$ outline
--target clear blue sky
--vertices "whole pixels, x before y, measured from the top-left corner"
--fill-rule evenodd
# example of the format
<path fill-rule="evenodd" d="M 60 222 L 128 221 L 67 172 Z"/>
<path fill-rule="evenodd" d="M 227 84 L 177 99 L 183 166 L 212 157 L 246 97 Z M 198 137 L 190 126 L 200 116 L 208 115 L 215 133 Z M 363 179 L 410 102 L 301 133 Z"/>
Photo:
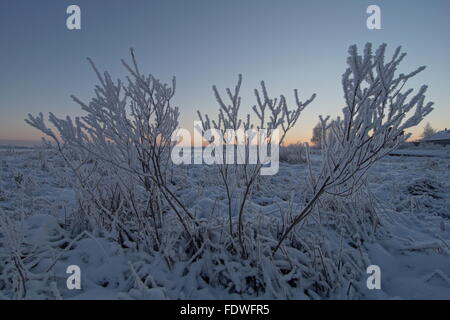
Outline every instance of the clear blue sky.
<path fill-rule="evenodd" d="M 330 0 L 326 1 L 276 0 L 93 0 L 78 1 L 52 0 L 1 0 L 0 5 L 0 140 L 29 140 L 38 138 L 37 132 L 23 122 L 26 114 L 51 111 L 61 116 L 81 114 L 79 107 L 68 96 L 74 94 L 85 100 L 91 97 L 96 79 L 85 58 L 92 57 L 102 71 L 107 69 L 116 77 L 125 75 L 119 59 L 127 56 L 129 47 L 135 47 L 142 69 L 168 81 L 176 74 L 178 88 L 175 103 L 180 106 L 183 126 L 191 129 L 196 110 L 215 112 L 216 105 L 211 89 L 213 83 L 220 87 L 233 86 L 239 73 L 243 74 L 244 107 L 254 104 L 252 91 L 263 78 L 272 94 L 285 93 L 292 102 L 292 90 L 297 87 L 304 98 L 316 91 L 318 98 L 305 111 L 290 139 L 308 141 L 319 114 L 337 115 L 341 109 L 343 100 L 340 79 L 344 70 L 348 46 L 355 43 L 361 46 L 369 41 L 377 45 L 386 41 L 391 52 L 399 44 L 409 53 L 400 71 L 408 71 L 420 65 L 427 65 L 428 69 L 419 75 L 413 85 L 429 84 L 430 88 L 428 97 L 436 103 L 435 111 L 426 119 L 438 130 L 450 126 L 450 40 L 450 0 L 371 0 Z M 71 3 L 81 6 L 82 31 L 70 31 L 66 29 L 66 9 Z M 371 4 L 378 4 L 382 11 L 382 30 L 367 30 L 366 25 L 366 7 Z"/>

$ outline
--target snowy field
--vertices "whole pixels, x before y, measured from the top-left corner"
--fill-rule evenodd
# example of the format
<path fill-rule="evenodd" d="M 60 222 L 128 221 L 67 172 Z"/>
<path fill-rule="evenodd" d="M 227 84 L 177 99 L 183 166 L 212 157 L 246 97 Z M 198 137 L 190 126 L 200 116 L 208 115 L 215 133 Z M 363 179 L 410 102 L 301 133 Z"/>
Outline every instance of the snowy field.
<path fill-rule="evenodd" d="M 378 222 L 369 227 L 354 210 L 361 210 L 361 206 L 319 210 L 297 229 L 306 240 L 296 248 L 288 248 L 290 259 L 281 260 L 292 265 L 289 273 L 281 271 L 278 282 L 273 281 L 270 273 L 284 268 L 267 268 L 278 263 L 276 259 L 260 252 L 255 265 L 241 265 L 233 260 L 214 263 L 206 250 L 198 256 L 165 263 L 174 253 L 154 254 L 130 241 L 117 242 L 104 232 L 87 231 L 76 234 L 69 227 L 77 210 L 76 195 L 64 173 L 67 169 L 57 155 L 45 150 L 36 149 L 28 152 L 0 151 L 0 298 L 55 299 L 252 299 L 450 299 L 450 158 L 440 154 L 436 157 L 386 156 L 369 171 L 367 194 L 375 211 L 370 220 Z M 271 218 L 291 214 L 302 195 L 301 191 L 306 172 L 305 164 L 290 164 L 283 162 L 277 175 L 264 178 L 255 191 L 248 210 L 260 224 L 267 223 Z M 226 216 L 222 187 L 207 173 L 214 168 L 191 167 L 177 168 L 177 192 L 198 218 L 220 221 L 221 217 Z M 80 266 L 82 274 L 82 290 L 68 290 L 66 286 L 66 267 L 73 264 Z M 378 265 L 381 270 L 381 290 L 368 290 L 366 268 L 370 265 Z M 246 272 L 248 276 L 244 282 L 237 276 Z M 264 288 L 259 291 L 256 283 L 262 283 Z M 178 250 L 175 246 L 167 250 Z"/>

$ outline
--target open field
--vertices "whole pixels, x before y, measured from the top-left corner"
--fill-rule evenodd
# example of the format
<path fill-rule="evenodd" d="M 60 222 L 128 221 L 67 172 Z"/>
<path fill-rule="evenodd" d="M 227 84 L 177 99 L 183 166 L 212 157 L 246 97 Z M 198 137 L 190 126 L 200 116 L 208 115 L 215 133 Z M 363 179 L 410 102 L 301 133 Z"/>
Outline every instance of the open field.
<path fill-rule="evenodd" d="M 36 149 L 28 152 L 0 151 L 0 298 L 77 299 L 170 299 L 277 298 L 300 299 L 332 298 L 369 299 L 373 298 L 402 299 L 444 299 L 450 296 L 450 159 L 446 157 L 385 157 L 369 170 L 367 197 L 372 202 L 368 207 L 376 209 L 367 216 L 358 211 L 364 206 L 347 204 L 342 208 L 333 208 L 332 201 L 309 217 L 298 231 L 304 239 L 304 244 L 287 250 L 294 266 L 289 273 L 273 276 L 278 282 L 271 282 L 270 273 L 281 268 L 267 267 L 282 263 L 261 251 L 254 261 L 256 265 L 241 263 L 224 256 L 221 264 L 213 263 L 210 250 L 189 259 L 176 252 L 176 245 L 162 252 L 153 252 L 144 245 L 115 239 L 113 234 L 100 230 L 88 230 L 75 234 L 72 227 L 77 205 L 77 195 L 67 174 L 64 162 L 55 154 L 47 150 Z M 302 183 L 307 173 L 305 164 L 290 164 L 282 162 L 278 175 L 262 178 L 248 206 L 250 221 L 263 225 L 292 213 L 302 196 Z M 198 219 L 219 223 L 226 218 L 226 204 L 221 187 L 212 177 L 213 167 L 186 166 L 172 168 L 177 171 L 176 192 Z M 79 265 L 82 272 L 82 290 L 67 290 L 67 265 Z M 366 286 L 366 267 L 377 264 L 381 270 L 381 290 L 368 290 Z M 271 235 L 262 233 L 255 235 L 255 244 Z M 243 281 L 237 274 L 247 274 L 256 284 Z M 171 257 L 170 267 L 164 262 L 166 257 Z"/>

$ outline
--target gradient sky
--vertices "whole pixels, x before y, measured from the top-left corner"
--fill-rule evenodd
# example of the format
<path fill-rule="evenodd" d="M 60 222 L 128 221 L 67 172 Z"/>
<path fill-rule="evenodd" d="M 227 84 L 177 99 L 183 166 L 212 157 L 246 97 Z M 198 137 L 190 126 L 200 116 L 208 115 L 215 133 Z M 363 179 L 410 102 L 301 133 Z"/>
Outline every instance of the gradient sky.
<path fill-rule="evenodd" d="M 450 0 L 372 0 L 330 0 L 326 1 L 274 0 L 92 0 L 79 1 L 51 0 L 2 0 L 0 4 L 0 143 L 9 140 L 32 140 L 40 138 L 38 132 L 24 123 L 27 113 L 52 112 L 59 116 L 80 115 L 80 108 L 68 96 L 73 94 L 86 101 L 92 96 L 96 79 L 85 58 L 90 56 L 101 70 L 108 70 L 115 77 L 122 77 L 125 73 L 119 59 L 128 57 L 128 49 L 134 46 L 142 70 L 150 72 L 168 82 L 174 74 L 177 78 L 177 92 L 174 103 L 181 108 L 181 126 L 192 129 L 196 109 L 215 114 L 218 109 L 210 86 L 215 83 L 220 88 L 234 86 L 238 73 L 243 73 L 243 111 L 254 104 L 253 89 L 258 86 L 260 80 L 265 80 L 269 90 L 273 95 L 283 93 L 293 102 L 293 88 L 298 88 L 303 99 L 315 92 L 319 97 L 306 109 L 288 141 L 308 141 L 319 114 L 335 116 L 341 112 L 343 102 L 340 78 L 346 67 L 345 62 L 348 45 L 371 42 L 377 45 L 386 42 L 390 53 L 400 44 L 408 54 L 399 71 L 407 72 L 421 65 L 429 67 L 409 84 L 417 87 L 427 83 L 430 87 L 427 97 L 436 103 L 434 112 L 413 132 L 418 137 L 424 124 L 429 121 L 436 129 L 450 128 L 450 40 Z M 71 3 L 81 6 L 82 30 L 72 31 L 66 29 L 66 9 Z M 367 30 L 366 25 L 366 7 L 371 4 L 380 5 L 382 15 L 382 30 Z"/>

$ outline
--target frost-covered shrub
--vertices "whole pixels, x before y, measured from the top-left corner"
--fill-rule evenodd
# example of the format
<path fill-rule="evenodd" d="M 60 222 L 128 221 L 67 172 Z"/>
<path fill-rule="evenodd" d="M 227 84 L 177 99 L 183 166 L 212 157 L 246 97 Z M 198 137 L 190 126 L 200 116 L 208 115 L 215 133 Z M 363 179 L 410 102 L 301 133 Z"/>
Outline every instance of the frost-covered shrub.
<path fill-rule="evenodd" d="M 16 256 L 20 253 L 21 239 L 22 234 L 20 231 L 19 225 L 10 218 L 6 216 L 4 212 L 0 210 L 0 288 L 0 292 L 11 292 L 15 294 L 14 298 L 21 298 L 25 296 L 26 292 L 25 283 L 27 280 L 21 262 Z"/>
<path fill-rule="evenodd" d="M 169 210 L 175 213 L 186 232 L 189 236 L 193 217 L 171 189 L 167 182 L 171 172 L 167 170 L 170 164 L 171 136 L 178 125 L 179 110 L 170 103 L 175 93 L 175 77 L 171 87 L 152 76 L 142 74 L 138 67 L 133 50 L 131 50 L 132 64 L 121 61 L 129 73 L 125 81 L 118 80 L 114 82 L 108 72 L 101 74 L 92 61 L 88 59 L 98 78 L 99 84 L 95 89 L 95 97 L 87 104 L 75 97 L 71 97 L 87 114 L 81 117 L 60 119 L 50 112 L 49 120 L 56 130 L 48 128 L 41 113 L 36 117 L 29 115 L 27 123 L 43 132 L 51 141 L 50 147 L 56 149 L 63 158 L 77 180 L 78 204 L 79 208 L 76 220 L 86 228 L 99 226 L 103 229 L 118 234 L 120 239 L 127 239 L 133 237 L 130 229 L 144 229 L 138 236 L 155 242 L 159 247 L 163 219 L 162 213 Z"/>
<path fill-rule="evenodd" d="M 48 162 L 48 155 L 50 151 L 45 149 L 42 149 L 38 151 L 38 158 L 40 165 L 40 169 L 43 171 L 49 171 Z"/>
<path fill-rule="evenodd" d="M 408 193 L 414 196 L 427 196 L 431 197 L 435 199 L 441 199 L 445 197 L 444 186 L 440 182 L 430 178 L 419 178 L 414 181 L 407 186 Z"/>
<path fill-rule="evenodd" d="M 284 94 L 275 99 L 270 97 L 264 81 L 261 81 L 261 90 L 255 89 L 254 92 L 257 104 L 252 107 L 253 114 L 248 113 L 242 118 L 240 113 L 241 103 L 240 91 L 243 77 L 239 75 L 237 84 L 232 92 L 231 88 L 226 88 L 229 104 L 225 102 L 216 86 L 212 87 L 219 106 L 217 118 L 213 121 L 211 115 L 202 115 L 198 110 L 198 115 L 202 125 L 198 130 L 203 133 L 212 129 L 218 131 L 223 139 L 222 143 L 228 147 L 232 147 L 240 145 L 245 147 L 244 164 L 230 164 L 226 163 L 217 165 L 218 172 L 217 176 L 225 188 L 228 204 L 229 231 L 230 237 L 234 236 L 234 217 L 237 216 L 237 232 L 242 253 L 246 251 L 243 227 L 245 223 L 244 216 L 246 212 L 246 204 L 258 182 L 263 165 L 263 160 L 254 165 L 249 162 L 250 147 L 254 141 L 251 136 L 246 134 L 242 142 L 235 136 L 230 139 L 227 133 L 230 129 L 234 132 L 241 130 L 246 132 L 252 129 L 265 130 L 265 139 L 277 147 L 282 144 L 287 133 L 294 127 L 302 112 L 315 98 L 315 94 L 305 101 L 301 101 L 297 89 L 294 90 L 295 106 L 290 109 Z M 279 132 L 279 138 L 275 137 Z"/>
<path fill-rule="evenodd" d="M 60 257 L 55 252 L 61 253 L 61 249 L 66 247 L 68 243 L 65 232 L 59 225 L 54 217 L 37 214 L 27 219 L 19 212 L 5 212 L 0 209 L 0 299 L 60 299 L 61 295 L 56 284 L 57 280 L 53 272 L 49 272 Z"/>
<path fill-rule="evenodd" d="M 367 43 L 361 56 L 354 45 L 349 48 L 349 56 L 347 60 L 348 68 L 342 76 L 342 85 L 344 93 L 345 103 L 343 110 L 343 116 L 329 122 L 329 117 L 320 117 L 322 132 L 321 144 L 322 156 L 322 166 L 316 174 L 310 169 L 309 183 L 312 196 L 309 201 L 292 220 L 283 232 L 276 248 L 277 250 L 293 229 L 297 225 L 316 209 L 323 194 L 329 194 L 343 196 L 348 196 L 358 190 L 364 181 L 367 170 L 377 161 L 395 149 L 409 138 L 411 134 L 405 134 L 405 130 L 420 123 L 424 117 L 432 111 L 433 102 L 425 102 L 425 94 L 428 86 L 423 86 L 413 95 L 413 89 L 403 90 L 407 81 L 426 68 L 421 67 L 409 73 L 396 75 L 397 68 L 407 54 L 401 52 L 401 47 L 397 48 L 391 59 L 385 60 L 386 44 L 381 45 L 373 54 L 371 44 Z"/>
<path fill-rule="evenodd" d="M 432 109 L 430 103 L 425 103 L 425 86 L 411 97 L 412 90 L 402 91 L 404 84 L 422 69 L 396 76 L 395 71 L 404 56 L 397 49 L 393 58 L 386 62 L 384 44 L 373 55 L 369 44 L 361 57 L 353 45 L 349 51 L 348 68 L 342 80 L 346 105 L 343 110 L 343 117 L 330 121 L 321 117 L 321 148 L 306 148 L 307 186 L 293 194 L 289 209 L 277 203 L 280 215 L 263 211 L 265 200 L 248 204 L 256 192 L 271 192 L 272 185 L 261 186 L 262 181 L 270 183 L 270 177 L 260 178 L 261 165 L 219 165 L 213 168 L 172 167 L 169 158 L 173 145 L 169 139 L 178 126 L 178 109 L 170 104 L 176 87 L 163 84 L 152 76 L 143 76 L 132 54 L 132 64 L 123 63 L 130 74 L 126 81 L 113 81 L 108 73 L 101 74 L 91 62 L 99 80 L 93 100 L 87 104 L 74 97 L 88 115 L 78 118 L 59 119 L 50 113 L 51 130 L 44 122 L 43 115 L 29 116 L 28 123 L 45 133 L 53 141 L 50 145 L 64 161 L 63 181 L 76 180 L 77 206 L 72 217 L 72 236 L 81 237 L 88 229 L 93 235 L 114 240 L 120 254 L 130 259 L 130 267 L 125 276 L 133 290 L 122 297 L 151 297 L 191 298 L 192 292 L 222 292 L 226 288 L 227 297 L 297 298 L 350 297 L 357 289 L 354 284 L 370 262 L 361 249 L 365 241 L 373 236 L 377 223 L 373 204 L 359 199 L 372 200 L 365 194 L 365 174 L 371 165 L 407 139 L 404 130 L 419 123 Z M 284 136 L 296 123 L 302 111 L 314 98 L 301 102 L 295 90 L 296 106 L 290 110 L 284 97 L 270 98 L 263 82 L 260 91 L 255 90 L 257 105 L 252 108 L 256 118 L 239 117 L 241 76 L 234 90 L 226 90 L 230 101 L 226 103 L 214 86 L 214 92 L 219 105 L 219 113 L 214 122 L 209 116 L 200 115 L 203 131 L 213 128 L 220 130 L 258 127 L 270 131 L 280 128 Z M 210 180 L 223 193 L 214 200 L 202 198 Z M 8 279 L 20 277 L 20 268 L 10 268 Z M 319 167 L 311 158 L 312 152 L 320 156 Z M 63 235 L 60 246 L 70 248 Z M 299 148 L 294 153 L 301 156 L 303 150 Z M 210 179 L 214 168 L 217 179 Z M 187 197 L 179 196 L 188 188 Z M 295 228 L 301 222 L 304 228 Z"/>
<path fill-rule="evenodd" d="M 297 164 L 306 163 L 306 151 L 305 146 L 301 143 L 295 143 L 297 144 L 292 144 L 285 146 L 280 146 L 279 157 L 280 157 L 280 161 L 285 162 L 292 164 Z"/>
<path fill-rule="evenodd" d="M 16 185 L 20 187 L 20 185 L 21 187 L 24 181 L 24 174 L 22 172 L 16 171 L 13 176 L 13 180 L 16 184 Z"/>

